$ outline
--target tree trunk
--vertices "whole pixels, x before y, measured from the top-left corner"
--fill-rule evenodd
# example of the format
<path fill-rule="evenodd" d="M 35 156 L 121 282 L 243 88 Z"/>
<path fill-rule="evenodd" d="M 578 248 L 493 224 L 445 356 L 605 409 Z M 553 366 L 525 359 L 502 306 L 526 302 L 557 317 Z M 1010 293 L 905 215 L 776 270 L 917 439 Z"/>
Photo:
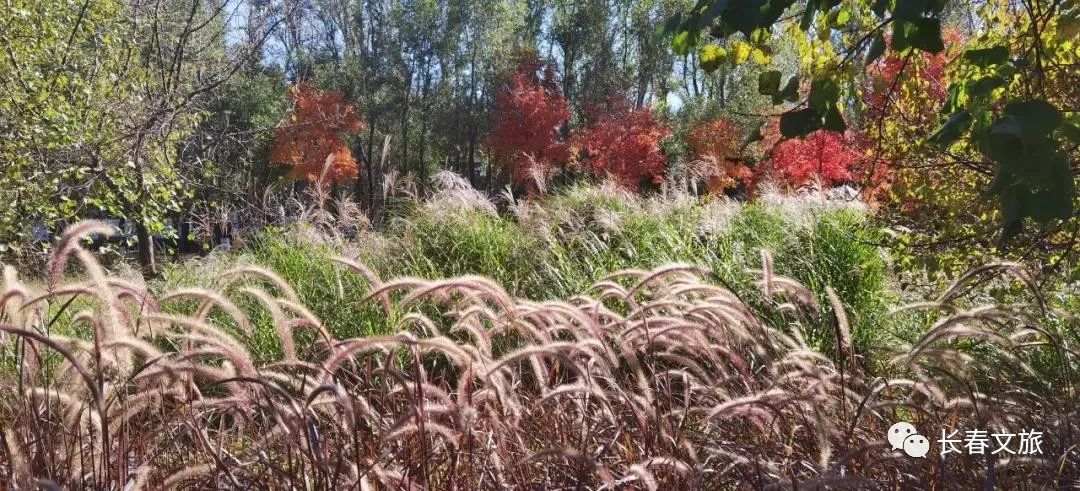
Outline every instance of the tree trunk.
<path fill-rule="evenodd" d="M 148 228 L 141 221 L 135 221 L 136 234 L 138 243 L 137 248 L 138 259 L 144 278 L 151 278 L 156 277 L 158 273 L 155 258 L 153 239 Z"/>
<path fill-rule="evenodd" d="M 476 51 L 475 46 L 471 54 L 470 83 L 468 102 L 469 138 L 467 164 L 468 165 L 467 172 L 469 182 L 471 186 L 476 187 L 475 174 L 475 154 L 478 132 L 475 110 L 477 82 L 476 71 Z"/>
<path fill-rule="evenodd" d="M 374 196 L 375 190 L 374 184 L 375 180 L 374 167 L 374 162 L 375 157 L 373 151 L 374 149 L 375 123 L 373 114 L 369 119 L 367 145 L 367 158 L 365 162 L 365 178 L 363 183 L 358 182 L 357 194 L 364 198 L 358 198 L 368 211 L 371 219 L 374 219 L 375 209 L 374 210 L 375 202 Z M 361 184 L 366 185 L 366 196 L 361 185 Z"/>
<path fill-rule="evenodd" d="M 420 143 L 417 168 L 418 172 L 418 192 L 421 197 L 425 196 L 425 192 L 427 183 L 427 166 L 425 161 L 426 155 L 428 123 L 428 95 L 431 77 L 429 63 L 425 56 L 424 62 L 425 66 L 424 71 L 420 102 L 421 110 Z"/>
<path fill-rule="evenodd" d="M 402 151 L 401 164 L 403 171 L 407 172 L 408 168 L 408 131 L 409 127 L 408 122 L 409 109 L 412 84 L 412 74 L 410 71 L 406 77 L 404 100 L 401 113 L 400 127 L 402 138 Z"/>

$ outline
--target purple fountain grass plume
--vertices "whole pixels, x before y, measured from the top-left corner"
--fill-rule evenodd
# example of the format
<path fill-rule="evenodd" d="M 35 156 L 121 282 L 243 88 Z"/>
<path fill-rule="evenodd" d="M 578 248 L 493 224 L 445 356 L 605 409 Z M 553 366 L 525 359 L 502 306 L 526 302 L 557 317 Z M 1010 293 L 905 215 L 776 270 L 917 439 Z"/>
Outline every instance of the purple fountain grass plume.
<path fill-rule="evenodd" d="M 333 354 L 322 361 L 322 369 L 325 374 L 323 383 L 330 383 L 330 379 L 341 367 L 345 362 L 366 351 L 374 350 L 388 353 L 391 349 L 404 346 L 406 340 L 400 335 L 360 338 L 353 338 L 339 342 L 334 348 Z"/>
<path fill-rule="evenodd" d="M 833 311 L 836 322 L 838 350 L 847 357 L 847 368 L 850 370 L 858 370 L 852 337 L 846 311 L 842 302 L 831 286 L 826 286 L 825 291 Z"/>
<path fill-rule="evenodd" d="M 498 284 L 486 278 L 479 276 L 469 275 L 447 280 L 442 280 L 426 283 L 428 285 L 411 290 L 401 301 L 400 305 L 408 305 L 419 300 L 428 298 L 447 299 L 454 293 L 459 293 L 468 296 L 475 296 L 477 300 L 488 300 L 492 302 L 505 312 L 511 311 L 514 302 L 507 292 Z"/>
<path fill-rule="evenodd" d="M 772 301 L 773 295 L 773 283 L 774 273 L 772 257 L 771 253 L 767 250 L 763 249 L 761 251 L 761 261 L 762 267 L 761 272 L 762 280 L 761 278 L 762 292 L 765 298 Z"/>
<path fill-rule="evenodd" d="M 482 355 L 484 360 L 490 360 L 492 356 L 492 336 L 488 329 L 482 323 L 482 318 L 485 317 L 485 308 L 473 306 L 469 308 L 449 329 L 450 333 L 464 332 L 468 334 L 472 340 L 472 345 L 478 350 L 478 354 Z"/>
<path fill-rule="evenodd" d="M 984 327 L 982 323 L 999 324 L 1009 318 L 994 306 L 986 306 L 951 315 L 938 321 L 917 341 L 908 354 L 909 360 L 918 357 L 923 350 L 937 343 L 957 339 L 974 339 L 996 344 L 1008 348 L 1012 348 L 1013 344 L 1011 340 L 990 327 Z"/>
<path fill-rule="evenodd" d="M 85 398 L 78 394 L 69 394 L 61 391 L 54 387 L 45 388 L 39 387 L 31 387 L 26 390 L 26 396 L 32 400 L 43 400 L 47 403 L 56 403 L 63 407 L 63 422 L 65 427 L 70 429 L 83 428 L 88 429 L 89 433 L 98 436 L 89 442 L 99 449 L 102 444 L 100 440 L 101 428 L 102 423 L 100 414 L 86 404 Z"/>
<path fill-rule="evenodd" d="M 375 463 L 371 468 L 377 479 L 381 483 L 388 489 L 396 489 L 412 491 L 423 491 L 423 487 L 416 483 L 410 478 L 398 471 L 385 468 Z"/>
<path fill-rule="evenodd" d="M 182 351 L 184 356 L 180 360 L 189 360 L 209 356 L 219 356 L 225 358 L 236 368 L 240 375 L 248 377 L 256 375 L 258 371 L 249 352 L 240 344 L 219 336 L 198 334 L 193 332 L 185 335 L 183 341 L 199 347 L 198 349 L 186 349 Z"/>
<path fill-rule="evenodd" d="M 358 304 L 362 305 L 372 299 L 384 295 L 388 295 L 398 290 L 409 291 L 425 288 L 429 288 L 435 283 L 424 279 L 409 277 L 400 277 L 382 283 L 379 287 L 374 287 L 370 293 L 359 301 Z"/>
<path fill-rule="evenodd" d="M 268 282 L 281 292 L 281 295 L 291 302 L 300 303 L 299 298 L 294 289 L 281 277 L 277 274 L 267 269 L 255 266 L 242 266 L 230 270 L 217 277 L 220 282 L 219 291 L 225 292 L 233 284 L 247 278 L 256 278 Z"/>
<path fill-rule="evenodd" d="M 65 267 L 72 254 L 81 249 L 77 241 L 93 234 L 97 234 L 108 237 L 115 233 L 114 228 L 103 222 L 95 220 L 83 220 L 67 228 L 61 237 L 50 260 L 47 278 L 50 286 L 58 285 L 62 279 Z"/>
<path fill-rule="evenodd" d="M 659 489 L 659 485 L 654 475 L 644 466 L 640 464 L 633 464 L 629 466 L 628 471 L 632 476 L 637 478 L 636 480 L 641 483 L 650 491 L 655 491 Z M 628 484 L 634 481 L 626 478 L 623 478 L 618 481 L 621 484 Z"/>
<path fill-rule="evenodd" d="M 237 322 L 243 332 L 249 336 L 253 334 L 253 327 L 247 317 L 239 307 L 223 295 L 218 292 L 206 289 L 189 288 L 172 291 L 160 298 L 159 302 L 163 304 L 174 301 L 180 301 L 188 299 L 200 300 L 199 307 L 195 310 L 194 318 L 204 323 L 214 307 L 221 309 L 226 315 Z"/>
<path fill-rule="evenodd" d="M 425 421 L 424 426 L 424 434 L 432 434 L 430 432 L 442 436 L 442 440 L 450 445 L 452 451 L 456 451 L 460 445 L 461 436 L 460 433 L 444 425 L 431 421 Z M 383 437 L 383 441 L 387 443 L 402 439 L 413 437 L 420 431 L 419 425 L 412 423 L 401 427 L 389 433 Z"/>
<path fill-rule="evenodd" d="M 30 289 L 19 281 L 17 273 L 13 266 L 3 266 L 2 283 L 0 290 L 0 322 L 7 320 L 14 325 L 26 325 L 27 323 L 23 309 L 29 299 L 34 295 Z M 4 342 L 4 335 L 0 333 L 0 343 Z M 44 309 L 38 308 L 39 312 Z"/>
<path fill-rule="evenodd" d="M 691 358 L 675 352 L 666 351 L 654 354 L 658 360 L 672 362 L 678 366 L 683 367 L 679 370 L 684 370 L 690 373 L 704 385 L 712 387 L 717 385 L 713 377 L 707 369 Z M 712 370 L 719 370 L 718 376 L 722 379 L 728 379 L 731 375 L 726 370 L 719 366 L 712 366 Z"/>
<path fill-rule="evenodd" d="M 654 285 L 662 281 L 671 281 L 671 276 L 682 277 L 689 275 L 693 278 L 709 275 L 709 271 L 699 266 L 687 264 L 671 264 L 666 266 L 661 267 L 649 272 L 643 272 L 638 275 L 637 282 L 627 292 L 627 297 L 631 297 L 638 291 L 647 286 Z"/>
<path fill-rule="evenodd" d="M 217 465 L 208 463 L 201 463 L 188 466 L 178 471 L 169 473 L 167 476 L 162 476 L 161 486 L 166 489 L 178 488 L 181 483 L 205 476 L 214 471 Z"/>
<path fill-rule="evenodd" d="M 33 475 L 31 471 L 31 467 L 24 450 L 25 444 L 13 428 L 2 428 L 3 437 L 0 441 L 4 446 L 5 454 L 10 462 L 9 479 L 16 488 L 21 488 L 30 489 Z"/>
<path fill-rule="evenodd" d="M 240 341 L 231 335 L 222 328 L 211 323 L 203 321 L 193 317 L 159 312 L 147 314 L 148 320 L 166 327 L 159 336 L 181 341 L 188 332 L 201 332 L 217 339 L 221 342 L 240 347 Z M 180 328 L 170 332 L 169 328 L 174 327 Z"/>
<path fill-rule="evenodd" d="M 417 312 L 409 312 L 404 315 L 393 324 L 394 330 L 414 332 L 412 327 L 417 327 L 417 333 L 427 337 L 434 337 L 442 335 L 441 331 L 433 321 L 424 314 Z"/>
<path fill-rule="evenodd" d="M 192 352 L 174 363 L 154 365 L 138 374 L 131 379 L 132 384 L 139 387 L 146 387 L 155 384 L 174 385 L 183 385 L 190 381 L 189 375 L 193 377 L 200 377 L 206 380 L 214 381 L 228 379 L 236 376 L 236 372 L 217 367 L 192 363 L 180 363 L 183 361 L 209 355 L 209 353 Z"/>
<path fill-rule="evenodd" d="M 1027 270 L 1022 264 L 1011 262 L 993 262 L 969 269 L 954 280 L 934 301 L 941 303 L 948 303 L 967 293 L 972 288 L 990 279 L 999 277 L 1005 274 L 1009 275 L 1024 283 L 1031 290 L 1037 292 L 1039 288 Z"/>
<path fill-rule="evenodd" d="M 259 376 L 266 381 L 271 381 L 276 383 L 283 388 L 291 388 L 298 393 L 302 393 L 314 387 L 318 387 L 320 381 L 314 377 L 298 371 L 282 372 L 284 371 L 270 369 L 264 366 L 259 370 Z"/>
<path fill-rule="evenodd" d="M 164 355 L 157 347 L 152 344 L 135 337 L 123 336 L 111 340 L 101 346 L 102 351 L 112 351 L 120 349 L 130 350 L 131 352 L 140 356 L 147 360 L 153 359 Z M 87 347 L 92 349 L 92 345 Z"/>
<path fill-rule="evenodd" d="M 782 407 L 796 397 L 791 392 L 778 388 L 774 388 L 761 392 L 757 392 L 725 401 L 711 408 L 707 408 L 706 420 L 711 420 L 715 418 L 726 418 L 730 416 L 743 414 L 747 411 L 751 412 L 761 409 L 773 416 L 783 418 Z"/>
<path fill-rule="evenodd" d="M 544 357 L 558 359 L 564 367 L 572 371 L 576 376 L 583 376 L 583 372 L 573 360 L 570 355 L 581 350 L 578 343 L 566 342 L 553 342 L 543 345 L 527 346 L 511 352 L 486 367 L 480 378 L 487 378 L 491 374 L 498 371 L 507 369 L 508 365 L 524 359 L 530 360 Z M 546 375 L 542 369 L 537 369 L 536 377 L 540 380 L 546 380 Z"/>
<path fill-rule="evenodd" d="M 275 330 L 277 334 L 283 350 L 284 360 L 289 361 L 296 361 L 296 348 L 293 330 L 291 325 L 276 300 L 266 292 L 257 288 L 245 287 L 240 289 L 244 294 L 248 295 L 260 301 L 271 316 L 274 322 Z"/>
<path fill-rule="evenodd" d="M 592 285 L 586 290 L 585 294 L 592 294 L 602 298 L 606 296 L 617 298 L 624 298 L 628 297 L 628 289 L 614 280 L 621 277 L 636 277 L 643 272 L 635 271 L 621 271 L 615 276 L 610 275 Z"/>
<path fill-rule="evenodd" d="M 142 464 L 133 471 L 131 473 L 129 477 L 133 477 L 133 479 L 126 484 L 125 491 L 142 491 L 147 485 L 151 474 L 152 468 L 147 464 Z"/>
<path fill-rule="evenodd" d="M 332 260 L 346 266 L 361 275 L 367 280 L 373 291 L 377 291 L 382 290 L 383 284 L 376 273 L 355 260 L 341 257 L 337 257 Z M 392 313 L 392 304 L 389 295 L 384 292 L 378 296 L 380 302 L 386 315 Z"/>

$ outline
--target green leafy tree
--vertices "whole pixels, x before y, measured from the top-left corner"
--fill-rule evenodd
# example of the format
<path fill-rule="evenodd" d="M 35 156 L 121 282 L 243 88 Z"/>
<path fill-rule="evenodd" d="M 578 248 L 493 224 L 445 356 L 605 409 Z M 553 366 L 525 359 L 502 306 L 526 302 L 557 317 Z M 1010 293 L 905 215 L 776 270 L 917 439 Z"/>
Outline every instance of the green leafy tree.
<path fill-rule="evenodd" d="M 6 56 L 0 56 L 0 198 L 5 204 L 0 210 L 0 244 L 9 249 L 20 248 L 32 223 L 39 223 L 56 230 L 63 222 L 101 210 L 103 203 L 97 193 L 96 176 L 106 172 L 122 173 L 126 167 L 115 168 L 103 166 L 102 160 L 121 160 L 118 142 L 123 136 L 125 109 L 114 101 L 134 98 L 139 80 L 146 75 L 125 49 L 125 38 L 131 34 L 124 22 L 124 8 L 121 2 L 107 0 L 77 3 L 58 0 L 18 1 L 0 10 L 0 43 L 5 46 Z"/>
<path fill-rule="evenodd" d="M 779 128 L 784 138 L 800 138 L 821 129 L 843 132 L 861 111 L 860 83 L 867 75 L 864 67 L 887 55 L 900 61 L 900 72 L 919 66 L 922 53 L 936 55 L 947 51 L 943 31 L 951 11 L 962 11 L 975 17 L 964 33 L 970 41 L 958 50 L 948 72 L 948 95 L 930 125 L 937 128 L 911 148 L 937 165 L 957 166 L 960 178 L 983 183 L 966 201 L 989 200 L 1004 243 L 1020 234 L 1025 223 L 1036 222 L 1043 238 L 1067 236 L 1077 227 L 1074 210 L 1080 121 L 1075 111 L 1078 101 L 1075 41 L 1080 12 L 1075 2 L 1029 0 L 978 2 L 906 0 L 758 0 L 747 2 L 700 0 L 693 7 L 670 19 L 666 27 L 677 55 L 697 51 L 709 61 L 717 57 L 721 43 L 739 42 L 765 51 L 778 35 L 799 48 L 800 66 L 796 73 L 768 72 L 759 79 L 759 92 L 771 97 L 781 112 Z M 704 70 L 716 70 L 720 63 L 702 63 Z M 1067 241 L 1057 246 L 1073 250 Z"/>

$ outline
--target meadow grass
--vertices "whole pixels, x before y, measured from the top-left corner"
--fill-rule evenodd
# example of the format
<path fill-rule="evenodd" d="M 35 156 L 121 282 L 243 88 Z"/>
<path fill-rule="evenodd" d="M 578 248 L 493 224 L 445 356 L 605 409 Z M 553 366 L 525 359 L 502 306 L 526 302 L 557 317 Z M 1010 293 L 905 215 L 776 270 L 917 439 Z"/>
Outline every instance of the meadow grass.
<path fill-rule="evenodd" d="M 518 205 L 502 217 L 489 209 L 440 207 L 442 228 L 424 222 L 425 213 L 352 243 L 329 238 L 304 227 L 262 233 L 237 252 L 214 255 L 151 286 L 108 274 L 77 244 L 79 235 L 101 230 L 101 223 L 78 224 L 61 243 L 43 290 L 25 283 L 8 267 L 0 293 L 0 352 L 18 367 L 0 378 L 0 482 L 16 487 L 123 488 L 221 487 L 502 489 L 599 488 L 684 489 L 769 488 L 1068 487 L 1076 485 L 1075 316 L 1052 302 L 1024 268 L 1008 263 L 982 265 L 924 303 L 903 305 L 906 335 L 875 346 L 872 322 L 894 300 L 859 291 L 868 286 L 885 290 L 884 265 L 869 241 L 874 233 L 855 209 L 790 202 L 690 204 L 682 200 L 605 201 L 584 188 L 550 202 Z M 884 444 L 885 431 L 897 420 L 910 421 L 930 438 L 939 430 L 1039 430 L 1043 436 L 1042 453 L 993 459 L 957 455 L 946 459 L 912 459 Z M 986 291 L 1023 288 L 995 303 L 984 304 Z M 56 317 L 58 306 L 80 297 L 79 313 Z M 79 262 L 79 275 L 64 275 L 66 262 Z M 475 240 L 483 234 L 503 234 L 494 241 Z M 564 280 L 545 289 L 544 277 Z"/>
<path fill-rule="evenodd" d="M 159 287 L 214 287 L 205 280 L 235 265 L 250 264 L 270 268 L 296 288 L 303 302 L 337 336 L 381 335 L 392 331 L 391 324 L 379 309 L 353 307 L 369 293 L 370 285 L 333 260 L 340 255 L 355 257 L 381 277 L 450 278 L 467 275 L 481 275 L 500 283 L 515 297 L 537 301 L 569 298 L 612 272 L 628 269 L 651 269 L 672 263 L 693 264 L 707 269 L 748 299 L 755 300 L 752 269 L 761 269 L 761 250 L 771 254 L 776 274 L 789 276 L 808 286 L 826 307 L 825 286 L 831 286 L 846 303 L 857 348 L 863 351 L 886 345 L 896 328 L 884 314 L 900 300 L 887 286 L 885 257 L 875 245 L 881 238 L 862 208 L 852 204 L 808 198 L 774 196 L 748 204 L 725 201 L 703 202 L 683 196 L 643 198 L 611 188 L 581 185 L 534 202 L 521 203 L 501 215 L 491 206 L 465 206 L 447 196 L 424 203 L 409 200 L 395 204 L 396 214 L 383 231 L 366 233 L 356 242 L 334 240 L 318 233 L 308 224 L 257 233 L 241 250 L 204 261 L 170 267 Z M 270 356 L 277 355 L 267 317 L 258 315 L 255 320 Z M 811 345 L 827 353 L 831 332 L 812 332 L 807 335 Z"/>

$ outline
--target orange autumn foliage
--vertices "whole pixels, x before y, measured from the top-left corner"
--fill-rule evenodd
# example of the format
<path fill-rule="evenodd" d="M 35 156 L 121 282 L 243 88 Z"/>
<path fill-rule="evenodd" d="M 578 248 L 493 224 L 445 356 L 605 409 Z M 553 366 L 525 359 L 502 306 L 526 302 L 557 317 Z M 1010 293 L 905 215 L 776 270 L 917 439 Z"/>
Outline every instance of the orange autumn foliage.
<path fill-rule="evenodd" d="M 289 94 L 295 106 L 286 116 L 286 123 L 275 129 L 274 144 L 269 156 L 271 164 L 291 167 L 289 174 L 293 178 L 325 183 L 338 182 L 357 178 L 359 174 L 358 166 L 343 138 L 348 134 L 359 134 L 365 127 L 354 104 L 345 101 L 342 93 L 334 91 L 321 91 L 308 82 L 300 82 L 291 89 Z M 330 167 L 325 170 L 325 175 L 320 177 L 329 158 Z"/>
<path fill-rule="evenodd" d="M 692 160 L 705 166 L 700 175 L 706 180 L 709 191 L 713 193 L 720 193 L 736 187 L 741 183 L 749 185 L 753 179 L 753 171 L 740 161 L 740 143 L 742 139 L 735 125 L 724 117 L 698 123 L 690 130 L 688 139 Z"/>

